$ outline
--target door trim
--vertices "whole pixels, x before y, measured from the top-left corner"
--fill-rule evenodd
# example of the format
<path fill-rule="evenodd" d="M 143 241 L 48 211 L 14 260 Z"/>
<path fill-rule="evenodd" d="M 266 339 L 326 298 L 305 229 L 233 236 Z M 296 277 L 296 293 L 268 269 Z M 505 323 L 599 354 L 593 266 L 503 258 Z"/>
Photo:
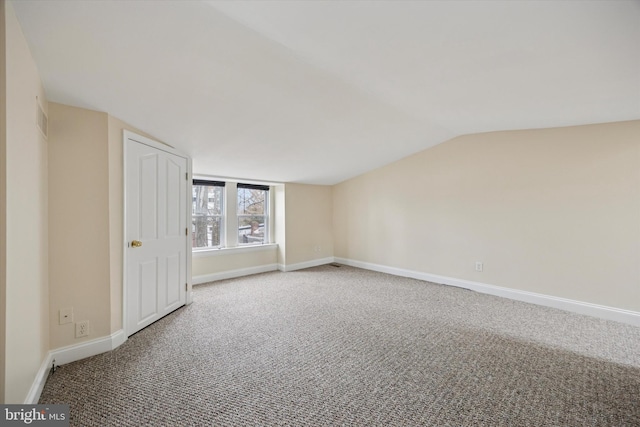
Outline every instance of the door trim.
<path fill-rule="evenodd" d="M 185 254 L 186 254 L 186 278 L 187 282 L 186 299 L 185 304 L 188 305 L 192 303 L 192 250 L 191 246 L 192 238 L 192 233 L 190 223 L 192 204 L 191 198 L 192 190 L 192 161 L 189 156 L 170 146 L 127 130 L 123 130 L 122 154 L 123 156 L 123 181 L 122 238 L 122 327 L 126 337 L 127 325 L 127 229 L 127 220 L 126 216 L 127 210 L 127 141 L 130 140 L 186 159 L 187 163 L 187 175 L 186 179 L 187 183 L 186 196 L 188 199 L 186 206 L 187 230 Z"/>

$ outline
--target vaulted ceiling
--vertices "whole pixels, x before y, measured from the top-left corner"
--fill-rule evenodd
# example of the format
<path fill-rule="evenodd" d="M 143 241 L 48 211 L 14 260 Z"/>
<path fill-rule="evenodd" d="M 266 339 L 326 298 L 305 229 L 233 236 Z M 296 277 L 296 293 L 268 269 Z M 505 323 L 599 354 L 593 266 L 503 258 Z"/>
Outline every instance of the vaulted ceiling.
<path fill-rule="evenodd" d="M 269 181 L 333 184 L 463 134 L 500 130 L 538 128 L 640 119 L 640 1 L 158 1 L 19 1 L 12 2 L 33 55 L 50 101 L 107 112 L 192 155 L 195 173 Z"/>

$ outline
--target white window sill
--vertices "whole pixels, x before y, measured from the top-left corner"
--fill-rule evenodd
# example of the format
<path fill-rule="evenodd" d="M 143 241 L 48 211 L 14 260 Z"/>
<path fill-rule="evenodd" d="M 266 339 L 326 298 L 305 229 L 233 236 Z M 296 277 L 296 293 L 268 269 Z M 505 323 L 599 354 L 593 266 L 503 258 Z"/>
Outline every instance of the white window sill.
<path fill-rule="evenodd" d="M 276 243 L 272 243 L 268 244 L 246 245 L 236 247 L 214 248 L 201 249 L 195 248 L 192 251 L 192 257 L 196 258 L 201 257 L 205 257 L 225 255 L 231 254 L 252 252 L 259 251 L 275 250 L 278 246 Z"/>

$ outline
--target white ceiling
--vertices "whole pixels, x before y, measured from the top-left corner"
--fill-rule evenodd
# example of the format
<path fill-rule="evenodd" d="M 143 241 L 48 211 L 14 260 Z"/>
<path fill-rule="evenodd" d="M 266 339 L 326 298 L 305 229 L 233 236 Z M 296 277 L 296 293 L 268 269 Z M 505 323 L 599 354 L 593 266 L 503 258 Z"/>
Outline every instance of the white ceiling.
<path fill-rule="evenodd" d="M 277 182 L 336 183 L 463 134 L 499 130 L 548 127 L 640 119 L 640 1 L 95 1 L 23 1 L 12 1 L 51 101 L 107 112 L 192 155 L 195 173 Z"/>

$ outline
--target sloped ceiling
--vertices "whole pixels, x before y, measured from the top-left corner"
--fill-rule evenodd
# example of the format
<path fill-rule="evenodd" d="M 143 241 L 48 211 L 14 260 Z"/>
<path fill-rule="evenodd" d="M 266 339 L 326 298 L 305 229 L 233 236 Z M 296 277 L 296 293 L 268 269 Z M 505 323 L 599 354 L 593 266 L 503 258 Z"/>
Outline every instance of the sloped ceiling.
<path fill-rule="evenodd" d="M 21 1 L 12 2 L 37 64 L 50 101 L 107 112 L 192 155 L 195 173 L 278 182 L 333 184 L 463 134 L 499 130 L 549 127 L 640 119 L 640 1 L 116 1 Z"/>

